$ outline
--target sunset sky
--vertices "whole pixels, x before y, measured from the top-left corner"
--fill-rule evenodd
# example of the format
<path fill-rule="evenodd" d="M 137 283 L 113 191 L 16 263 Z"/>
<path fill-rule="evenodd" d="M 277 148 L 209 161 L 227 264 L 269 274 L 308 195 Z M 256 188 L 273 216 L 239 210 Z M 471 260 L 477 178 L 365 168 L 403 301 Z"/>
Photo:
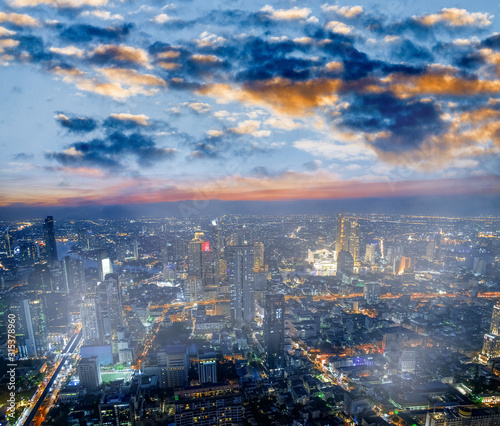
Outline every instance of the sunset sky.
<path fill-rule="evenodd" d="M 203 1 L 149 2 L 94 0 L 4 0 L 0 9 L 0 206 L 22 205 L 69 206 L 209 199 L 230 200 L 282 200 L 494 194 L 500 192 L 500 2 L 441 1 L 326 2 L 300 1 Z"/>

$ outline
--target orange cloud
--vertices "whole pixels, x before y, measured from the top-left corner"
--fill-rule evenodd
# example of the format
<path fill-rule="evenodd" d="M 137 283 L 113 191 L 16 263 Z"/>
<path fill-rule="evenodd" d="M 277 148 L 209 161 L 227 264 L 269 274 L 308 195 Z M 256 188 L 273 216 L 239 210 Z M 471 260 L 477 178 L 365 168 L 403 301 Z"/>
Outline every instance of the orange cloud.
<path fill-rule="evenodd" d="M 442 22 L 446 23 L 452 26 L 467 26 L 467 25 L 483 27 L 487 26 L 491 24 L 491 16 L 486 13 L 471 13 L 464 9 L 452 8 L 443 8 L 440 13 L 418 16 L 414 17 L 415 20 L 426 26 L 431 26 L 437 23 Z"/>
<path fill-rule="evenodd" d="M 95 55 L 105 55 L 110 56 L 117 60 L 122 61 L 134 63 L 150 68 L 148 54 L 144 49 L 123 45 L 99 45 L 92 53 Z"/>
<path fill-rule="evenodd" d="M 24 14 L 10 13 L 0 12 L 0 23 L 7 22 L 23 27 L 27 26 L 32 27 L 39 25 L 39 21 L 31 16 Z"/>
<path fill-rule="evenodd" d="M 258 105 L 262 105 L 267 106 L 279 112 L 299 117 L 305 114 L 311 114 L 315 108 L 325 106 L 331 106 L 339 100 L 336 93 L 342 86 L 342 81 L 333 79 L 317 79 L 304 82 L 294 82 L 287 79 L 279 78 L 275 79 L 244 84 L 240 89 L 226 84 L 216 84 L 208 85 L 198 90 L 198 93 L 214 97 L 223 102 L 236 101 Z"/>

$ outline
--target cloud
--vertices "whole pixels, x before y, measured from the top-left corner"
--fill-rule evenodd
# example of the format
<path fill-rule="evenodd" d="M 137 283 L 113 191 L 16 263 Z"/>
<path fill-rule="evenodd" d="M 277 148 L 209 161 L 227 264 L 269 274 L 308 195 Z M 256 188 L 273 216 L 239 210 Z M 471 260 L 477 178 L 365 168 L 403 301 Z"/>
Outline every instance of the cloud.
<path fill-rule="evenodd" d="M 301 128 L 302 126 L 301 124 L 296 122 L 289 118 L 287 117 L 282 116 L 278 117 L 272 117 L 268 119 L 263 123 L 265 124 L 279 129 L 286 130 L 292 130 Z"/>
<path fill-rule="evenodd" d="M 290 9 L 281 9 L 275 10 L 271 5 L 267 5 L 261 8 L 261 12 L 265 13 L 268 17 L 274 20 L 282 20 L 286 21 L 295 20 L 307 19 L 311 13 L 311 9 L 307 8 L 299 8 L 296 6 Z"/>
<path fill-rule="evenodd" d="M 100 74 L 104 75 L 107 79 L 116 83 L 128 85 L 135 88 L 139 88 L 142 86 L 155 86 L 159 87 L 166 86 L 166 82 L 162 79 L 151 74 L 142 74 L 137 71 L 132 69 L 122 68 L 102 68 L 98 70 Z"/>
<path fill-rule="evenodd" d="M 245 120 L 247 121 L 240 122 L 237 127 L 229 128 L 231 132 L 242 135 L 249 134 L 255 137 L 266 137 L 270 136 L 271 131 L 259 130 L 260 126 L 260 122 L 255 120 Z"/>
<path fill-rule="evenodd" d="M 303 167 L 307 170 L 311 171 L 315 171 L 319 169 L 321 167 L 322 163 L 322 161 L 320 160 L 313 160 L 303 164 Z"/>
<path fill-rule="evenodd" d="M 68 117 L 67 115 L 62 113 L 57 113 L 55 118 L 59 125 L 66 129 L 70 132 L 77 133 L 87 133 L 92 131 L 96 129 L 98 124 L 97 121 L 89 117 L 80 117 L 72 116 Z"/>
<path fill-rule="evenodd" d="M 440 13 L 417 16 L 412 17 L 414 20 L 426 26 L 432 26 L 438 23 L 444 23 L 454 27 L 472 26 L 483 27 L 490 25 L 492 16 L 485 13 L 471 13 L 464 9 L 452 8 L 443 8 Z"/>
<path fill-rule="evenodd" d="M 26 14 L 8 13 L 4 12 L 0 12 L 0 23 L 10 23 L 20 27 L 34 27 L 40 25 L 39 20 L 30 16 Z"/>
<path fill-rule="evenodd" d="M 304 82 L 293 82 L 286 79 L 277 78 L 267 81 L 248 82 L 238 89 L 226 84 L 215 84 L 207 85 L 198 89 L 198 93 L 214 97 L 221 102 L 237 101 L 255 105 L 267 106 L 279 112 L 294 116 L 301 117 L 312 113 L 315 108 L 333 106 L 338 100 L 337 92 L 342 86 L 342 82 L 338 80 L 326 79 L 317 79 Z"/>
<path fill-rule="evenodd" d="M 324 13 L 335 13 L 342 16 L 346 18 L 354 18 L 358 16 L 363 13 L 363 6 L 351 6 L 353 7 L 345 6 L 341 7 L 336 5 L 323 4 L 321 7 Z"/>
<path fill-rule="evenodd" d="M 116 69 L 109 71 L 101 69 L 101 73 L 105 74 L 110 79 L 115 78 L 131 86 L 125 89 L 120 83 L 114 82 L 103 82 L 95 78 L 90 78 L 82 71 L 76 68 L 65 68 L 57 66 L 50 70 L 68 83 L 74 83 L 78 88 L 82 90 L 117 99 L 121 99 L 141 94 L 144 95 L 153 95 L 158 89 L 147 89 L 143 86 L 152 85 L 163 85 L 156 81 L 156 77 L 140 74 L 134 70 L 122 70 Z"/>
<path fill-rule="evenodd" d="M 57 54 L 69 56 L 83 57 L 85 51 L 74 46 L 65 46 L 67 47 L 60 48 L 54 47 L 50 47 L 49 51 Z"/>
<path fill-rule="evenodd" d="M 210 105 L 206 104 L 207 103 L 194 102 L 193 103 L 189 103 L 187 106 L 195 111 L 199 113 L 205 113 L 210 111 L 211 109 Z"/>
<path fill-rule="evenodd" d="M 177 21 L 179 21 L 179 18 L 169 16 L 169 15 L 163 13 L 154 17 L 152 20 L 158 24 L 162 24 L 169 23 Z"/>
<path fill-rule="evenodd" d="M 100 45 L 91 52 L 92 60 L 99 63 L 114 62 L 129 64 L 136 64 L 141 66 L 150 67 L 148 53 L 142 49 L 124 45 L 113 45 L 109 44 L 107 45 Z"/>
<path fill-rule="evenodd" d="M 108 0 L 12 0 L 8 3 L 13 7 L 19 8 L 28 7 L 34 7 L 40 5 L 46 5 L 51 6 L 57 8 L 66 9 L 70 9 L 81 8 L 85 6 L 98 7 L 105 6 L 108 2 Z"/>
<path fill-rule="evenodd" d="M 351 33 L 353 28 L 341 22 L 337 21 L 330 21 L 326 26 L 327 29 L 332 31 L 335 33 L 346 35 Z"/>
<path fill-rule="evenodd" d="M 207 134 L 212 137 L 220 137 L 224 135 L 224 132 L 220 130 L 211 129 L 207 131 Z"/>
<path fill-rule="evenodd" d="M 87 43 L 95 39 L 103 41 L 109 41 L 121 39 L 127 36 L 130 32 L 134 25 L 130 23 L 119 26 L 104 28 L 86 24 L 77 24 L 64 27 L 60 33 L 60 37 L 61 39 L 76 43 Z"/>
<path fill-rule="evenodd" d="M 124 19 L 122 15 L 118 14 L 110 14 L 112 13 L 106 10 L 94 10 L 92 11 L 85 11 L 80 15 L 85 16 L 91 16 L 96 17 L 103 20 L 122 20 Z"/>
<path fill-rule="evenodd" d="M 179 151 L 173 148 L 158 148 L 153 140 L 149 137 L 137 132 L 127 135 L 118 131 L 111 134 L 105 139 L 93 139 L 87 142 L 77 142 L 70 145 L 63 152 L 50 152 L 46 153 L 46 158 L 55 160 L 64 166 L 75 168 L 82 167 L 96 167 L 118 171 L 123 168 L 125 171 L 124 157 L 132 157 L 140 167 L 150 167 L 159 162 L 173 157 Z"/>
<path fill-rule="evenodd" d="M 0 26 L 0 37 L 8 36 L 16 34 L 16 32 L 11 30 L 9 30 L 5 28 Z"/>
<path fill-rule="evenodd" d="M 318 157 L 343 161 L 349 161 L 365 159 L 372 157 L 372 153 L 363 149 L 363 145 L 359 143 L 352 143 L 348 144 L 338 143 L 332 141 L 322 140 L 301 139 L 293 143 L 293 146 L 297 149 L 307 152 Z"/>
<path fill-rule="evenodd" d="M 140 114 L 136 115 L 128 113 L 112 113 L 110 116 L 111 119 L 116 120 L 128 122 L 132 122 L 140 125 L 141 126 L 148 126 L 150 125 L 149 121 L 149 117 L 144 114 Z"/>

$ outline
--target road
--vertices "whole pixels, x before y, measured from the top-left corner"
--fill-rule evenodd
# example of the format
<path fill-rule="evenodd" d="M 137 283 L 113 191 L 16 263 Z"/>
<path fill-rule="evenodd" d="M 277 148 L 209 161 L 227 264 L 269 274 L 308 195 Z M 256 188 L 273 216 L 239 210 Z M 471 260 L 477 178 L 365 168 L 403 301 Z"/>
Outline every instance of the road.
<path fill-rule="evenodd" d="M 58 376 L 64 364 L 67 359 L 71 358 L 73 352 L 80 342 L 82 338 L 82 331 L 80 330 L 70 341 L 65 348 L 60 356 L 59 362 L 56 368 L 45 388 L 39 397 L 37 401 L 33 407 L 32 407 L 24 421 L 21 419 L 15 425 L 20 425 L 27 426 L 31 425 L 34 418 L 38 412 L 43 402 L 49 393 L 50 388 L 52 387 Z M 42 414 L 44 415 L 48 412 L 45 408 Z"/>

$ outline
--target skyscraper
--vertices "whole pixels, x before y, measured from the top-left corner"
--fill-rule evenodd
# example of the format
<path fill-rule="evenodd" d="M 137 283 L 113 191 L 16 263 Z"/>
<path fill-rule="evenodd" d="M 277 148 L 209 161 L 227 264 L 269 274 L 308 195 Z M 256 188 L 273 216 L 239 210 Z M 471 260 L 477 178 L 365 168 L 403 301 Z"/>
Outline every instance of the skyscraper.
<path fill-rule="evenodd" d="M 365 263 L 372 264 L 376 263 L 375 262 L 375 251 L 376 245 L 374 244 L 367 244 L 366 246 L 365 257 L 364 259 Z"/>
<path fill-rule="evenodd" d="M 100 370 L 100 364 L 98 356 L 94 356 L 87 358 L 81 358 L 78 368 L 79 377 L 80 381 L 80 385 L 85 386 L 88 392 L 94 392 L 98 390 L 102 382 Z"/>
<path fill-rule="evenodd" d="M 279 294 L 267 295 L 265 305 L 264 324 L 264 336 L 267 353 L 267 363 L 270 370 L 276 370 L 284 367 L 284 349 L 285 327 L 284 314 L 285 316 L 285 302 L 284 295 Z"/>
<path fill-rule="evenodd" d="M 215 352 L 198 352 L 198 370 L 199 380 L 200 384 L 211 383 L 217 383 L 217 356 Z"/>
<path fill-rule="evenodd" d="M 46 249 L 47 256 L 47 260 L 50 265 L 58 261 L 58 257 L 54 229 L 54 222 L 52 216 L 47 216 L 46 220 L 45 218 L 43 229 L 44 229 L 44 237 Z"/>
<path fill-rule="evenodd" d="M 123 327 L 123 307 L 121 287 L 117 275 L 108 275 L 104 281 L 97 286 L 97 298 L 99 306 L 99 312 L 103 325 L 105 342 L 111 344 L 113 356 L 116 358 L 118 355 L 118 330 Z"/>
<path fill-rule="evenodd" d="M 160 388 L 168 388 L 183 387 L 187 385 L 188 381 L 188 374 L 189 362 L 188 351 L 186 345 L 168 345 L 165 350 L 157 352 L 158 361 L 158 365 L 160 369 Z"/>
<path fill-rule="evenodd" d="M 230 246 L 227 248 L 228 262 L 228 274 L 230 290 L 231 306 L 231 318 L 235 325 L 251 324 L 254 319 L 255 313 L 255 307 L 253 290 L 254 272 L 253 274 L 254 260 L 254 251 L 253 246 Z"/>
<path fill-rule="evenodd" d="M 102 250 L 97 253 L 97 256 L 98 281 L 102 282 L 105 280 L 107 275 L 113 273 L 113 265 L 111 260 L 105 250 Z"/>
<path fill-rule="evenodd" d="M 337 216 L 336 237 L 335 251 L 339 254 L 342 250 L 351 253 L 355 268 L 359 266 L 359 225 L 356 219 L 345 218 L 343 212 Z"/>
<path fill-rule="evenodd" d="M 264 270 L 264 244 L 261 242 L 255 242 L 254 245 L 254 270 L 255 272 L 259 272 Z"/>
<path fill-rule="evenodd" d="M 490 332 L 484 335 L 483 347 L 481 355 L 483 357 L 487 360 L 491 358 L 500 356 L 500 305 L 494 305 L 490 326 Z"/>
<path fill-rule="evenodd" d="M 15 315 L 17 320 L 16 325 L 16 339 L 18 350 L 18 355 L 20 358 L 35 357 L 43 357 L 48 349 L 47 342 L 47 333 L 45 315 L 41 301 L 37 299 L 31 300 L 25 298 L 13 303 L 11 307 L 11 312 Z"/>
<path fill-rule="evenodd" d="M 100 345 L 103 341 L 103 331 L 101 321 L 101 317 L 98 310 L 99 308 L 96 296 L 88 295 L 85 298 L 81 307 L 82 328 L 84 343 L 86 345 Z"/>
<path fill-rule="evenodd" d="M 363 291 L 365 299 L 368 305 L 376 304 L 380 302 L 380 285 L 377 283 L 365 283 L 364 286 L 364 291 Z"/>

